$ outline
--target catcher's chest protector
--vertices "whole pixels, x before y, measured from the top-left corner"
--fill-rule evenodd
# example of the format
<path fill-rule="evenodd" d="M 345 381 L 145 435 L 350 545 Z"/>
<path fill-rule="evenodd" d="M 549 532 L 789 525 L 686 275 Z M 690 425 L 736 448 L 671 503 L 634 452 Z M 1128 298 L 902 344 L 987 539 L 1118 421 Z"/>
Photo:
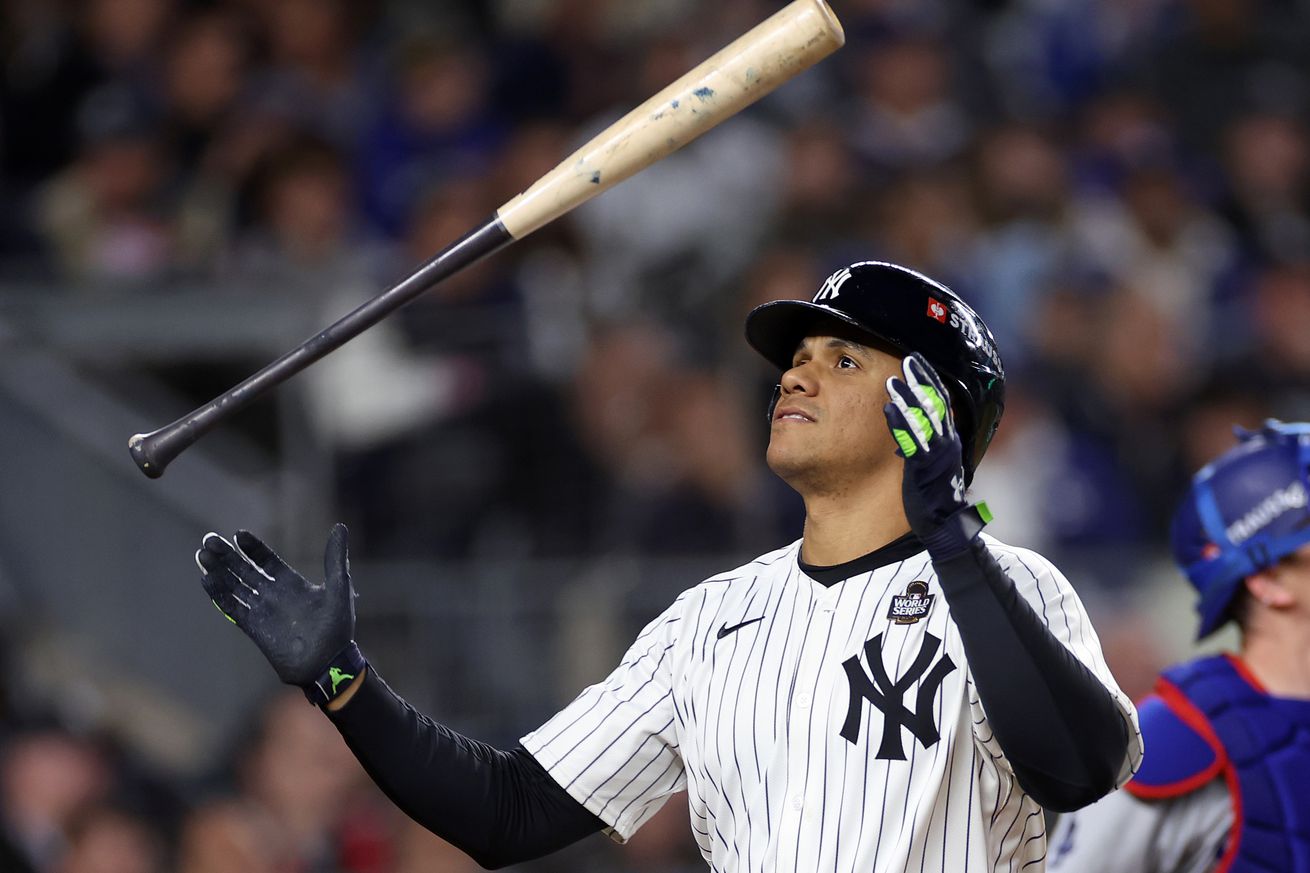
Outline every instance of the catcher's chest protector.
<path fill-rule="evenodd" d="M 1153 693 L 1138 706 L 1146 754 L 1141 768 L 1126 788 L 1135 795 L 1149 800 L 1184 795 L 1221 776 L 1226 780 L 1235 818 L 1224 853 L 1215 869 L 1216 873 L 1310 873 L 1310 701 L 1272 697 L 1259 688 L 1236 660 L 1226 654 L 1194 660 L 1165 670 Z"/>

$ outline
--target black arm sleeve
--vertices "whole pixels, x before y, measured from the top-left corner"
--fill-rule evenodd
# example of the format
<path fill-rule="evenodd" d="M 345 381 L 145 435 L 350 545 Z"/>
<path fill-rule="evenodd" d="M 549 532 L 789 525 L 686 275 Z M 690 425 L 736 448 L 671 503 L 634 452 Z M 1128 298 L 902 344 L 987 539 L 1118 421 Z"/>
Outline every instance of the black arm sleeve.
<path fill-rule="evenodd" d="M 1054 811 L 1071 811 L 1091 803 L 1112 790 L 1128 749 L 1128 732 L 1112 693 L 1054 636 L 978 537 L 974 539 L 968 552 L 934 565 L 961 637 L 979 695 L 996 738 L 1014 770 L 1021 786 L 1041 805 Z"/>
<path fill-rule="evenodd" d="M 389 688 L 371 666 L 359 689 L 343 708 L 328 715 L 373 780 L 399 808 L 416 821 L 466 853 L 485 868 L 492 869 L 539 857 L 603 829 L 607 825 L 564 791 L 526 750 L 520 747 L 506 753 L 460 735 L 418 713 Z"/>

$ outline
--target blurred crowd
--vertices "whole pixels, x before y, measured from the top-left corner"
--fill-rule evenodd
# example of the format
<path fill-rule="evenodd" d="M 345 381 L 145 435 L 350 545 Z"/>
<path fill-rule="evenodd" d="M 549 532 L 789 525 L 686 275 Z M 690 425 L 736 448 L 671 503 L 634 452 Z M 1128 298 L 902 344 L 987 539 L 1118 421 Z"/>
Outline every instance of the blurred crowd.
<path fill-rule="evenodd" d="M 374 787 L 330 723 L 294 688 L 271 694 L 253 714 L 248 729 L 235 738 L 230 755 L 202 779 L 181 783 L 155 771 L 110 737 L 53 719 L 31 719 L 7 726 L 0 737 L 0 869 L 8 873 L 473 873 L 481 868 L 462 853 L 405 817 Z M 651 821 L 644 832 L 622 848 L 600 837 L 537 863 L 516 868 L 541 873 L 684 873 L 704 868 L 687 832 L 685 802 L 677 797 Z"/>
<path fill-rule="evenodd" d="M 1048 553 L 1104 556 L 1077 584 L 1112 591 L 1133 580 L 1133 550 L 1159 545 L 1186 476 L 1231 442 L 1231 424 L 1310 417 L 1310 2 L 1302 0 L 832 0 L 848 34 L 846 48 L 753 108 L 527 240 L 452 278 L 305 374 L 308 409 L 331 458 L 338 515 L 351 525 L 354 546 L 375 557 L 751 554 L 795 538 L 802 508 L 763 466 L 764 410 L 776 376 L 744 346 L 740 322 L 751 306 L 780 297 L 808 297 L 830 271 L 857 259 L 891 259 L 943 280 L 975 305 L 997 333 L 1008 374 L 1006 415 L 974 487 L 996 510 L 998 535 Z M 772 0 L 389 0 L 0 0 L 0 287 L 19 282 L 73 298 L 165 294 L 183 285 L 217 295 L 292 295 L 331 318 L 390 285 L 483 219 L 596 132 L 782 5 Z M 438 871 L 466 869 L 396 819 L 307 706 L 273 702 L 213 796 L 177 798 L 135 784 L 105 746 L 60 726 L 15 723 L 0 766 L 7 841 L 35 872 L 84 873 L 179 871 Z M 649 869 L 678 870 L 687 858 L 653 851 Z M 110 848 L 132 862 L 95 866 Z"/>
<path fill-rule="evenodd" d="M 775 377 L 745 351 L 739 322 L 754 303 L 809 294 L 832 268 L 857 259 L 893 259 L 945 281 L 974 303 L 997 332 L 1010 377 L 1006 418 L 978 485 L 1001 510 L 1010 537 L 1042 549 L 1130 547 L 1157 541 L 1182 477 L 1230 438 L 1224 423 L 1310 415 L 1310 142 L 1308 132 L 1310 10 L 1295 0 L 996 0 L 980 4 L 855 0 L 836 4 L 849 38 L 843 51 L 748 112 L 529 239 L 446 282 L 307 376 L 313 420 L 333 459 L 340 513 L 374 556 L 754 552 L 794 533 L 799 508 L 761 466 L 761 410 Z M 67 295 L 166 294 L 180 283 L 209 282 L 212 293 L 298 295 L 333 317 L 392 284 L 539 177 L 582 141 L 777 8 L 764 0 L 623 4 L 613 0 L 514 2 L 75 0 L 37 4 L 5 3 L 0 274 L 50 280 Z"/>

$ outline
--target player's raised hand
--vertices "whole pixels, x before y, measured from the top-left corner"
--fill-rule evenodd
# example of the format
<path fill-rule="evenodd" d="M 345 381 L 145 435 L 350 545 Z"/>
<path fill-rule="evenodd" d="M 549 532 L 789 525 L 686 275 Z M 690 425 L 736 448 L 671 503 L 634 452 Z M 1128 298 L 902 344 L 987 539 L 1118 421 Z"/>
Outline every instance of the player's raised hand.
<path fill-rule="evenodd" d="M 241 529 L 230 542 L 214 532 L 206 535 L 196 555 L 205 591 L 221 611 L 256 643 L 283 682 L 304 688 L 311 701 L 323 704 L 344 690 L 343 683 L 356 676 L 364 664 L 353 641 L 355 621 L 354 594 L 349 575 L 346 526 L 338 523 L 330 533 L 324 556 L 324 583 L 311 583 L 250 532 Z"/>
<path fill-rule="evenodd" d="M 904 379 L 892 377 L 886 381 L 890 402 L 884 406 L 885 418 L 905 463 L 902 486 L 903 504 L 910 527 L 925 545 L 934 561 L 948 559 L 966 550 L 969 542 L 989 517 L 983 504 L 976 509 L 966 504 L 962 446 L 948 401 L 948 394 L 936 372 L 920 353 L 905 357 L 902 368 Z"/>

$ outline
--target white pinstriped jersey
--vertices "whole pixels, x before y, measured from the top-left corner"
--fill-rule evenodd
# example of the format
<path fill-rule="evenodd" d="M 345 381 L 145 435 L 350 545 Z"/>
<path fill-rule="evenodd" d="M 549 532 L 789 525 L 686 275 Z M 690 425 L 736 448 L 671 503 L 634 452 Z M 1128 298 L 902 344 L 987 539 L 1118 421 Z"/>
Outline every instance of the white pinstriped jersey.
<path fill-rule="evenodd" d="M 610 826 L 617 839 L 629 838 L 674 792 L 687 789 L 694 835 L 714 871 L 940 871 L 1040 870 L 1047 848 L 1042 810 L 1019 786 L 992 732 L 972 682 L 960 637 L 925 552 L 825 587 L 800 571 L 798 542 L 688 589 L 641 633 L 616 670 L 523 740 L 523 744 L 571 795 Z M 1125 782 L 1141 758 L 1135 709 L 1113 680 L 1082 604 L 1064 577 L 1043 556 L 985 537 L 988 547 L 1050 629 L 1113 693 L 1134 738 L 1119 780 Z M 926 607 L 926 615 L 902 624 L 888 618 L 893 608 L 910 618 Z"/>

